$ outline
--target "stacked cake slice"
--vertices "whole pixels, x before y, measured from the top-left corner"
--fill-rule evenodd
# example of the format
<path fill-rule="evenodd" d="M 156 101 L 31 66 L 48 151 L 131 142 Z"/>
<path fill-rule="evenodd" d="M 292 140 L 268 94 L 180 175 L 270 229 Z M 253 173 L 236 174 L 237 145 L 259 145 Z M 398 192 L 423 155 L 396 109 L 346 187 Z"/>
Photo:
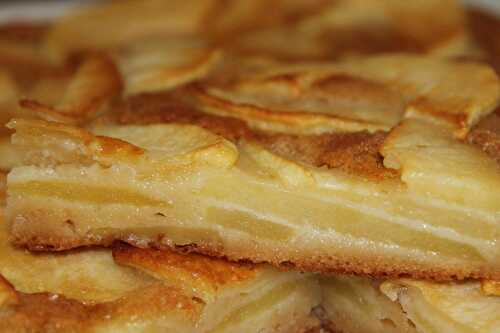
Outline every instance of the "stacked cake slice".
<path fill-rule="evenodd" d="M 111 249 L 93 249 L 60 253 L 34 255 L 9 245 L 6 224 L 2 215 L 0 239 L 1 243 L 0 272 L 8 281 L 0 280 L 0 315 L 2 319 L 0 326 L 1 332 L 233 332 L 237 331 L 274 332 L 302 332 L 317 325 L 317 320 L 311 316 L 311 309 L 320 303 L 319 283 L 313 276 L 290 272 L 280 272 L 266 265 L 238 264 L 196 255 L 185 255 L 172 252 L 132 248 L 119 244 Z"/>

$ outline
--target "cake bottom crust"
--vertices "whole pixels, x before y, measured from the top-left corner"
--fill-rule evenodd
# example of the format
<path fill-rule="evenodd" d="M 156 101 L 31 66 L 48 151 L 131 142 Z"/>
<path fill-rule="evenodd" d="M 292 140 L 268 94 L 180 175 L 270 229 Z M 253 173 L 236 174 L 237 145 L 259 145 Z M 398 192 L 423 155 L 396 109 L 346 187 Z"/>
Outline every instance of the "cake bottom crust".
<path fill-rule="evenodd" d="M 256 263 L 266 262 L 285 270 L 296 269 L 309 272 L 344 274 L 358 274 L 376 278 L 386 278 L 411 277 L 417 279 L 430 279 L 438 281 L 462 280 L 468 278 L 480 278 L 500 280 L 500 270 L 496 270 L 488 264 L 458 260 L 426 257 L 425 261 L 409 257 L 407 252 L 397 253 L 375 253 L 369 249 L 356 250 L 348 247 L 339 248 L 332 254 L 332 243 L 325 245 L 318 241 L 298 239 L 292 242 L 281 242 L 257 240 L 248 236 L 226 237 L 222 240 L 196 241 L 190 240 L 179 242 L 156 228 L 127 229 L 109 228 L 97 231 L 90 229 L 83 235 L 76 230 L 84 228 L 72 221 L 63 219 L 61 223 L 54 223 L 53 212 L 39 209 L 30 211 L 30 215 L 16 216 L 11 225 L 11 241 L 18 246 L 22 246 L 34 251 L 60 251 L 78 247 L 95 245 L 110 246 L 116 241 L 122 241 L 141 248 L 173 249 L 184 253 L 193 252 L 236 261 L 248 261 Z"/>

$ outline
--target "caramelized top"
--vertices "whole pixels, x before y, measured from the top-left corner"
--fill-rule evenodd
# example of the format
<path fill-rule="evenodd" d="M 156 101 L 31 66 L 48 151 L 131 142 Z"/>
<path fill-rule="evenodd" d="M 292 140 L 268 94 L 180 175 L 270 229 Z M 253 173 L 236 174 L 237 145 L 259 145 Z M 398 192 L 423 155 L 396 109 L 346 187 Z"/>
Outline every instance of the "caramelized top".
<path fill-rule="evenodd" d="M 252 129 L 243 121 L 239 119 L 214 115 L 201 112 L 187 102 L 175 97 L 170 92 L 161 94 L 141 95 L 130 98 L 116 110 L 108 116 L 99 121 L 123 124 L 187 123 L 197 125 L 234 142 L 244 140 L 256 142 L 277 155 L 317 167 L 337 168 L 349 173 L 375 180 L 380 180 L 397 176 L 396 170 L 384 168 L 379 150 L 386 136 L 385 132 L 377 132 L 372 134 L 367 132 L 339 133 L 330 133 L 318 135 L 298 135 L 266 132 Z"/>
<path fill-rule="evenodd" d="M 500 281 L 490 280 L 482 280 L 481 283 L 481 291 L 487 296 L 499 296 L 500 298 Z"/>
<path fill-rule="evenodd" d="M 42 293 L 43 294 L 28 294 L 19 293 L 15 294 L 17 302 L 10 306 L 9 316 L 5 316 L 0 325 L 1 331 L 34 332 L 44 329 L 56 332 L 55 328 L 59 327 L 61 331 L 84 331 L 86 319 L 91 316 L 92 309 L 79 302 L 54 295 Z M 0 313 L 4 312 L 0 307 Z"/>
<path fill-rule="evenodd" d="M 404 117 L 417 117 L 446 123 L 453 127 L 457 137 L 464 138 L 472 126 L 498 106 L 500 95 L 500 82 L 492 67 L 479 63 L 448 61 L 406 54 L 386 54 L 374 56 L 354 58 L 326 64 L 271 65 L 255 73 L 247 75 L 228 85 L 218 86 L 203 84 L 192 94 L 205 112 L 240 118 L 256 128 L 296 134 L 317 134 L 342 131 L 363 131 L 388 130 L 398 124 Z"/>
<path fill-rule="evenodd" d="M 477 124 L 469 134 L 467 138 L 468 142 L 477 146 L 485 152 L 491 157 L 500 165 L 500 109 L 497 109 L 496 111 L 483 119 Z"/>
<path fill-rule="evenodd" d="M 231 262 L 221 259 L 209 257 L 192 253 L 188 255 L 175 252 L 171 250 L 141 249 L 122 244 L 113 247 L 113 254 L 115 261 L 119 264 L 133 267 L 153 276 L 169 285 L 173 285 L 182 288 L 189 294 L 193 294 L 206 302 L 216 298 L 218 291 L 222 288 L 227 286 L 229 287 L 245 281 L 252 281 L 264 267 L 260 265 Z"/>
<path fill-rule="evenodd" d="M 106 123 L 127 124 L 148 124 L 169 123 L 194 124 L 204 128 L 233 142 L 252 136 L 252 132 L 245 122 L 235 118 L 215 116 L 201 112 L 187 103 L 176 97 L 171 93 L 160 93 L 156 94 L 146 94 L 133 96 L 120 105 L 108 116 L 99 120 Z"/>
<path fill-rule="evenodd" d="M 122 244 L 113 247 L 113 255 L 116 262 L 157 272 L 161 275 L 161 271 L 171 269 L 188 272 L 195 277 L 203 279 L 213 284 L 221 285 L 246 280 L 253 277 L 258 270 L 259 265 L 243 263 L 231 262 L 221 259 L 201 255 L 193 253 L 187 254 L 178 253 L 172 250 L 162 249 L 163 250 L 137 248 Z"/>
<path fill-rule="evenodd" d="M 258 142 L 262 144 L 274 153 L 287 158 L 320 167 L 337 168 L 349 173 L 367 177 L 373 180 L 380 180 L 397 176 L 398 174 L 395 170 L 384 167 L 382 157 L 378 151 L 386 136 L 385 132 L 377 132 L 373 134 L 366 132 L 356 132 L 354 133 L 333 133 L 317 135 L 302 136 L 298 135 L 280 134 L 262 135 L 258 137 Z"/>

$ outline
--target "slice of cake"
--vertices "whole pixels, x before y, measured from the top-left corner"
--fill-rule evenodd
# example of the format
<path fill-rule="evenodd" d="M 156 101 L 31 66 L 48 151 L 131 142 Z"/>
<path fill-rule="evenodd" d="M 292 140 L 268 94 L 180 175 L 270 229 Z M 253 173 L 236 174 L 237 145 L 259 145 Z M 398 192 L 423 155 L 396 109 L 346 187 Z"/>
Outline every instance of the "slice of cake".
<path fill-rule="evenodd" d="M 332 130 L 328 132 L 297 134 L 296 123 L 281 117 L 281 111 L 270 110 L 257 125 L 244 114 L 231 110 L 223 117 L 168 100 L 168 94 L 158 96 L 160 108 L 150 107 L 155 117 L 138 113 L 139 122 L 157 123 L 148 125 L 96 125 L 89 131 L 65 125 L 33 120 L 15 120 L 9 125 L 17 131 L 12 140 L 26 155 L 25 165 L 13 169 L 8 178 L 8 214 L 14 241 L 29 248 L 61 250 L 85 245 L 100 244 L 107 245 L 118 239 L 142 247 L 168 247 L 189 245 L 198 251 L 213 255 L 298 266 L 302 269 L 327 272 L 352 272 L 376 275 L 402 275 L 446 279 L 472 277 L 495 278 L 500 277 L 499 219 L 500 169 L 494 155 L 462 139 L 474 124 L 491 111 L 498 99 L 498 82 L 491 70 L 479 65 L 439 63 L 425 59 L 441 71 L 418 72 L 411 65 L 404 71 L 383 61 L 360 61 L 377 73 L 382 62 L 388 73 L 383 76 L 393 90 L 402 94 L 408 106 L 402 109 L 398 125 L 388 132 L 340 132 L 320 114 L 314 120 Z M 469 82 L 484 87 L 482 98 L 465 86 L 461 95 L 459 82 L 447 82 L 448 65 L 459 71 L 449 76 L 450 80 L 468 72 Z M 280 134 L 263 128 L 268 118 L 274 119 L 283 130 Z M 312 103 L 324 98 L 305 94 L 304 99 Z M 290 111 L 290 118 L 302 117 L 303 112 Z M 280 103 L 295 102 L 287 93 Z M 346 118 L 331 108 L 334 118 Z M 147 103 L 137 103 L 147 109 Z"/>

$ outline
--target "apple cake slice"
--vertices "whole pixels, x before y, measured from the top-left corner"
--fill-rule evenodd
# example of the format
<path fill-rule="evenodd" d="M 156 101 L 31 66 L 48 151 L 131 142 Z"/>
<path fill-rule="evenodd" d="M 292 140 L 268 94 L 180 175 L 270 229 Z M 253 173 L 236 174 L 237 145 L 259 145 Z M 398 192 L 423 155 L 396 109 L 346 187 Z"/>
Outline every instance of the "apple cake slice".
<path fill-rule="evenodd" d="M 227 107 L 222 116 L 195 97 L 191 104 L 173 100 L 169 96 L 182 96 L 181 92 L 140 97 L 135 101 L 150 114 L 124 109 L 132 116 L 115 115 L 123 124 L 98 123 L 89 131 L 67 125 L 35 120 L 14 120 L 9 126 L 17 131 L 12 140 L 25 155 L 24 165 L 14 168 L 8 176 L 8 216 L 14 241 L 35 250 L 60 250 L 95 244 L 109 245 L 116 239 L 141 247 L 166 247 L 190 245 L 198 251 L 230 258 L 297 266 L 304 270 L 364 273 L 374 275 L 402 275 L 445 279 L 473 277 L 500 278 L 499 216 L 500 172 L 495 151 L 487 153 L 463 139 L 474 125 L 497 105 L 499 93 L 498 79 L 491 69 L 482 65 L 437 61 L 407 56 L 388 56 L 318 67 L 300 66 L 302 74 L 290 85 L 289 75 L 283 84 L 270 80 L 270 91 L 277 91 L 275 103 L 291 108 L 313 106 L 327 111 L 283 111 L 273 108 L 259 109 L 260 114 Z M 403 103 L 390 111 L 396 117 L 382 128 L 396 126 L 387 132 L 368 127 L 368 131 L 339 132 L 338 120 L 364 126 L 363 118 L 373 110 L 366 108 L 359 94 L 347 95 L 353 84 L 377 95 L 393 94 Z M 309 90 L 310 85 L 337 77 L 339 72 L 352 78 L 335 83 L 336 91 L 344 87 L 346 106 L 355 105 L 352 118 L 337 110 L 335 102 L 342 99 L 327 89 L 316 94 Z M 249 77 L 242 89 L 252 97 L 252 103 L 269 103 L 267 74 L 261 79 Z M 303 116 L 329 132 L 296 128 Z M 152 98 L 160 106 L 148 105 L 147 98 Z M 471 86 L 483 87 L 478 94 Z M 193 96 L 188 88 L 186 99 Z M 284 66 L 277 69 L 281 76 Z"/>
<path fill-rule="evenodd" d="M 290 272 L 279 272 L 267 266 L 231 263 L 198 255 L 184 255 L 168 251 L 144 250 L 118 245 L 112 251 L 118 266 L 114 261 L 110 250 L 97 248 L 59 253 L 33 254 L 9 245 L 6 224 L 0 216 L 0 318 L 0 331 L 5 332 L 173 332 L 302 332 L 319 324 L 311 314 L 312 308 L 320 303 L 319 285 L 313 276 Z"/>
<path fill-rule="evenodd" d="M 36 250 L 61 250 L 86 245 L 99 244 L 110 245 L 116 238 L 141 247 L 190 245 L 198 251 L 238 259 L 293 264 L 305 269 L 320 271 L 342 271 L 383 275 L 410 274 L 415 277 L 431 277 L 441 279 L 472 277 L 495 278 L 500 275 L 498 237 L 500 173 L 496 161 L 476 147 L 455 138 L 451 129 L 423 119 L 406 119 L 386 136 L 379 134 L 329 134 L 328 141 L 333 147 L 343 140 L 355 145 L 357 139 L 365 146 L 372 139 L 372 155 L 363 154 L 365 160 L 351 155 L 350 162 L 337 168 L 320 168 L 283 155 L 278 146 L 284 142 L 293 147 L 298 138 L 283 136 L 244 140 L 234 143 L 198 126 L 179 123 L 148 125 L 97 125 L 92 132 L 66 125 L 34 120 L 15 120 L 9 125 L 16 130 L 13 142 L 26 151 L 26 164 L 13 169 L 8 176 L 8 215 L 14 242 Z M 384 155 L 382 163 L 373 154 L 373 146 Z M 346 152 L 330 150 L 332 160 Z"/>
<path fill-rule="evenodd" d="M 438 332 L 461 333 L 497 333 L 500 326 L 500 294 L 488 295 L 482 289 L 480 282 L 474 281 L 440 283 L 407 279 L 397 280 L 371 280 L 366 278 L 342 276 L 332 276 L 321 280 L 323 295 L 323 306 L 326 318 L 330 319 L 331 327 L 343 333 L 431 333 Z"/>

